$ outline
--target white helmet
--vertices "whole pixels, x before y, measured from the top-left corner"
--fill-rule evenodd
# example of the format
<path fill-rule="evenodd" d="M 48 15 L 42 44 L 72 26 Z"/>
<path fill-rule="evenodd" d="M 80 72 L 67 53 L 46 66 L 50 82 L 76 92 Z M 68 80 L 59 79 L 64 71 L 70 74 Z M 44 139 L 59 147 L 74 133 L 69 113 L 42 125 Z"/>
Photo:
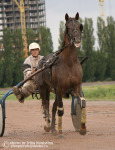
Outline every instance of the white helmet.
<path fill-rule="evenodd" d="M 40 48 L 39 44 L 38 44 L 34 42 L 30 44 L 29 47 L 29 52 L 33 49 L 39 49 L 40 52 Z"/>

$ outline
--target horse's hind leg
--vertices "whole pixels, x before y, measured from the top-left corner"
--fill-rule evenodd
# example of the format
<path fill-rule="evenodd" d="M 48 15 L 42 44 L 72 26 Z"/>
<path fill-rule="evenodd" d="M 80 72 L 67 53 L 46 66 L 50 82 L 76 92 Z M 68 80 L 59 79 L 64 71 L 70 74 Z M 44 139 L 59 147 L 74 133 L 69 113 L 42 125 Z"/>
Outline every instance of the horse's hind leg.
<path fill-rule="evenodd" d="M 50 130 L 50 122 L 49 109 L 49 101 L 50 91 L 48 86 L 45 86 L 43 87 L 39 90 L 41 98 L 42 98 L 42 103 L 44 111 L 46 124 L 44 127 L 44 130 L 47 132 L 51 131 Z"/>

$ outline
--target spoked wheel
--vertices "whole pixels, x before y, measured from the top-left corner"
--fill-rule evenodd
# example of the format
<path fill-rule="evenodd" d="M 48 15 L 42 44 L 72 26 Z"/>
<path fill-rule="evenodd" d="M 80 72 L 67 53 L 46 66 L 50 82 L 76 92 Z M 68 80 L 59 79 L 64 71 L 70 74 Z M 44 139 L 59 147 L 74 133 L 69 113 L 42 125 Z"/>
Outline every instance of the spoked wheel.
<path fill-rule="evenodd" d="M 0 137 L 2 137 L 4 133 L 5 127 L 5 115 L 4 106 L 3 108 L 2 104 L 0 104 Z"/>
<path fill-rule="evenodd" d="M 73 104 L 71 104 L 71 109 L 72 115 L 71 115 L 74 128 L 75 128 L 75 130 L 79 132 L 80 131 L 81 119 L 81 115 L 82 109 L 79 103 L 79 99 L 78 98 L 74 98 Z M 73 106 L 72 107 L 72 105 L 73 105 Z"/>

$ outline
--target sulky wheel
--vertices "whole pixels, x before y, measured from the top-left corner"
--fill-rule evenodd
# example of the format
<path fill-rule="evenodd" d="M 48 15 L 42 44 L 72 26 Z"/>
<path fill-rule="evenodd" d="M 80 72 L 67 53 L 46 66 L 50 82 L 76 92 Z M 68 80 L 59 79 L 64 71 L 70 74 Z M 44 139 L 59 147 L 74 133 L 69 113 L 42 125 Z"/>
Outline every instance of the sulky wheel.
<path fill-rule="evenodd" d="M 4 133 L 5 127 L 5 115 L 4 106 L 3 108 L 2 104 L 0 104 L 0 137 L 2 137 Z"/>
<path fill-rule="evenodd" d="M 78 98 L 74 98 L 73 100 L 73 104 L 71 104 L 71 109 L 72 115 L 71 115 L 74 128 L 75 128 L 75 130 L 79 132 L 80 131 L 81 119 L 81 115 L 82 109 L 79 103 L 79 99 Z M 73 106 L 72 107 L 72 105 L 73 105 Z"/>

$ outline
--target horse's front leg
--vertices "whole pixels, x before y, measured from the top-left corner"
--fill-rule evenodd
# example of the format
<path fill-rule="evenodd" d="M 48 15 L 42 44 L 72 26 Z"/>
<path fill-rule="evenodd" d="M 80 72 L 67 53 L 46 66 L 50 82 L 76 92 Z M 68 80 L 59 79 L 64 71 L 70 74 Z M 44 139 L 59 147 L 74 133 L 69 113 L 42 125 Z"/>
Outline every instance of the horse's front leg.
<path fill-rule="evenodd" d="M 58 107 L 57 106 L 58 116 L 58 131 L 60 135 L 62 132 L 62 117 L 64 113 L 63 103 L 62 98 L 61 92 L 60 91 L 56 91 L 56 96 Z"/>

